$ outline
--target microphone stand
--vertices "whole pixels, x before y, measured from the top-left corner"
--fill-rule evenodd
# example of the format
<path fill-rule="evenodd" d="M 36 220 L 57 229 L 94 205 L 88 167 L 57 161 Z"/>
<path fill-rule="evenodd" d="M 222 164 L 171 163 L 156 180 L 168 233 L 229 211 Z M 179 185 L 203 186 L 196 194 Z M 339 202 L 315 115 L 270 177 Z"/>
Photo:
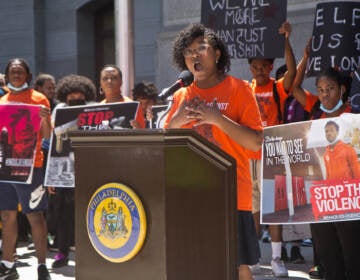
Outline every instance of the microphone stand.
<path fill-rule="evenodd" d="M 171 96 L 169 97 L 168 98 L 168 106 L 167 108 L 157 120 L 156 123 L 156 128 L 163 128 L 163 127 L 162 123 L 164 118 L 170 110 L 172 106 L 173 102 L 172 96 Z"/>

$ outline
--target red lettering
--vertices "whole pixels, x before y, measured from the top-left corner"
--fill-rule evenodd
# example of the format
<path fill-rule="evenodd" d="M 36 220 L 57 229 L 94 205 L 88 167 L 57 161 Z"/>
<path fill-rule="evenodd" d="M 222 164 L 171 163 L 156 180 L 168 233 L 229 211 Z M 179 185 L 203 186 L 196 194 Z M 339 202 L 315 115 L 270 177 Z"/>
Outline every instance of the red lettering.
<path fill-rule="evenodd" d="M 89 125 L 90 126 L 94 125 L 98 125 L 102 124 L 102 121 L 105 120 L 109 120 L 114 117 L 114 112 L 112 111 L 101 111 L 99 112 L 84 112 L 79 114 L 78 117 L 78 125 L 81 126 Z"/>
<path fill-rule="evenodd" d="M 96 125 L 97 125 L 101 124 L 104 119 L 104 112 L 97 112 L 95 116 L 94 123 Z"/>
<path fill-rule="evenodd" d="M 106 112 L 105 113 L 105 120 L 110 120 L 112 117 L 113 119 L 114 113 L 113 111 L 108 111 Z"/>
<path fill-rule="evenodd" d="M 78 116 L 78 126 L 82 126 L 86 124 L 86 113 L 80 113 Z"/>
<path fill-rule="evenodd" d="M 94 120 L 93 120 L 95 116 L 96 113 L 94 112 L 89 112 L 88 115 L 87 119 L 88 117 L 87 123 L 88 125 L 92 125 L 94 122 Z"/>

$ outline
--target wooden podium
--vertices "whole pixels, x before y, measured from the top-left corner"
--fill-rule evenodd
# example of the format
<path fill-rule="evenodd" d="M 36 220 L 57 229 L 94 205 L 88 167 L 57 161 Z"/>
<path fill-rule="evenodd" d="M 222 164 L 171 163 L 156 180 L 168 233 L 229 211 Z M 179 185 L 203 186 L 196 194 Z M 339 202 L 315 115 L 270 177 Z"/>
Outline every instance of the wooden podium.
<path fill-rule="evenodd" d="M 236 214 L 236 163 L 234 159 L 217 147 L 191 130 L 176 129 L 172 130 L 133 130 L 81 131 L 71 132 L 70 136 L 75 154 L 75 169 L 76 179 L 75 184 L 76 230 L 76 280 L 109 279 L 140 280 L 233 280 L 238 279 L 237 265 Z M 143 204 L 146 215 L 146 237 L 141 249 L 132 259 L 118 263 L 107 260 L 97 252 L 91 242 L 88 234 L 86 217 L 90 200 L 99 187 L 112 182 L 121 183 L 131 188 L 138 196 Z"/>

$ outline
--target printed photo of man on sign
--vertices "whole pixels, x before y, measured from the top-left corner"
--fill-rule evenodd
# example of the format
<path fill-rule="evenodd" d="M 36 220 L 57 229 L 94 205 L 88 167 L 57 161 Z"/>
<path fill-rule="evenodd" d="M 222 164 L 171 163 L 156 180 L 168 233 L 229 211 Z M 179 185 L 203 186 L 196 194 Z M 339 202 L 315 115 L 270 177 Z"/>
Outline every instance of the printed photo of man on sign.
<path fill-rule="evenodd" d="M 262 205 L 261 214 L 263 223 L 310 223 L 352 220 L 360 218 L 360 165 L 359 161 L 360 149 L 360 115 L 348 113 L 338 117 L 270 127 L 264 130 L 264 140 L 262 169 L 263 179 Z"/>

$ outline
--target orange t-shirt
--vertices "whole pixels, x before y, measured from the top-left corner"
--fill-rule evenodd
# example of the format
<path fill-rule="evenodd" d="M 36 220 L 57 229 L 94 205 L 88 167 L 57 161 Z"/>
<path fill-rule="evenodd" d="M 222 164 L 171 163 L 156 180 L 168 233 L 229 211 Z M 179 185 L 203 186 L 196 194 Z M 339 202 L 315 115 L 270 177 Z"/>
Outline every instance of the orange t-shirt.
<path fill-rule="evenodd" d="M 354 148 L 350 146 L 339 140 L 334 147 L 327 146 L 324 155 L 324 159 L 326 170 L 326 179 L 351 179 L 360 178 L 360 166 L 358 158 Z"/>
<path fill-rule="evenodd" d="M 266 85 L 262 86 L 257 85 L 256 81 L 254 78 L 251 83 L 251 87 L 256 98 L 257 103 L 260 111 L 262 122 L 263 127 L 271 126 L 279 124 L 278 111 L 278 107 L 274 98 L 273 89 L 273 84 L 276 79 L 270 78 L 270 81 Z M 280 104 L 280 108 L 283 116 L 285 106 L 285 102 L 288 95 L 285 90 L 283 84 L 283 78 L 276 81 L 276 88 L 279 96 Z"/>
<path fill-rule="evenodd" d="M 136 113 L 135 120 L 140 124 L 141 128 L 145 128 L 146 125 L 145 124 L 144 114 L 142 110 L 141 106 L 139 106 L 137 111 Z M 130 98 L 125 96 L 121 96 L 119 100 L 119 102 L 132 102 L 134 101 Z M 101 103 L 107 103 L 107 100 L 105 99 L 100 102 Z"/>
<path fill-rule="evenodd" d="M 273 90 L 274 78 L 270 78 L 269 82 L 263 86 L 258 86 L 256 81 L 257 80 L 253 79 L 250 85 L 256 98 L 257 103 L 261 114 L 262 124 L 264 127 L 276 125 L 280 124 L 278 116 L 278 107 L 274 98 Z M 276 81 L 276 88 L 279 96 L 279 100 L 280 104 L 281 114 L 284 115 L 285 106 L 285 102 L 288 95 L 285 90 L 283 84 L 283 78 Z M 257 152 L 250 152 L 249 156 L 254 159 L 260 160 L 262 155 L 262 151 L 261 150 Z"/>
<path fill-rule="evenodd" d="M 317 96 L 310 93 L 309 91 L 305 90 L 304 91 L 306 95 L 306 103 L 304 107 L 304 110 L 308 112 L 311 112 L 313 108 L 313 107 L 318 100 L 318 98 Z"/>
<path fill-rule="evenodd" d="M 215 98 L 222 114 L 242 125 L 257 130 L 262 131 L 261 119 L 255 99 L 250 88 L 246 82 L 231 76 L 227 76 L 220 84 L 208 89 L 204 89 L 198 88 L 193 82 L 190 86 L 181 89 L 176 92 L 173 98 L 173 104 L 169 112 L 164 125 L 166 127 L 174 114 L 180 106 L 184 100 L 190 100 L 197 97 L 206 102 L 206 104 L 211 105 Z M 188 123 L 182 128 L 191 128 L 211 142 L 215 144 L 237 160 L 237 206 L 239 210 L 251 211 L 252 207 L 252 184 L 249 167 L 249 161 L 248 150 L 241 146 L 216 126 L 206 124 L 195 127 L 192 125 L 195 123 Z"/>
<path fill-rule="evenodd" d="M 23 103 L 33 105 L 43 105 L 49 108 L 50 108 L 50 105 L 48 99 L 43 94 L 32 89 L 28 89 L 18 94 L 14 94 L 8 93 L 6 94 L 0 98 L 0 103 L 7 103 L 12 102 Z M 35 158 L 34 167 L 42 167 L 43 165 L 43 157 L 44 159 L 43 153 L 41 149 L 42 136 L 41 133 L 38 133 L 38 137 L 36 147 L 36 151 Z"/>

